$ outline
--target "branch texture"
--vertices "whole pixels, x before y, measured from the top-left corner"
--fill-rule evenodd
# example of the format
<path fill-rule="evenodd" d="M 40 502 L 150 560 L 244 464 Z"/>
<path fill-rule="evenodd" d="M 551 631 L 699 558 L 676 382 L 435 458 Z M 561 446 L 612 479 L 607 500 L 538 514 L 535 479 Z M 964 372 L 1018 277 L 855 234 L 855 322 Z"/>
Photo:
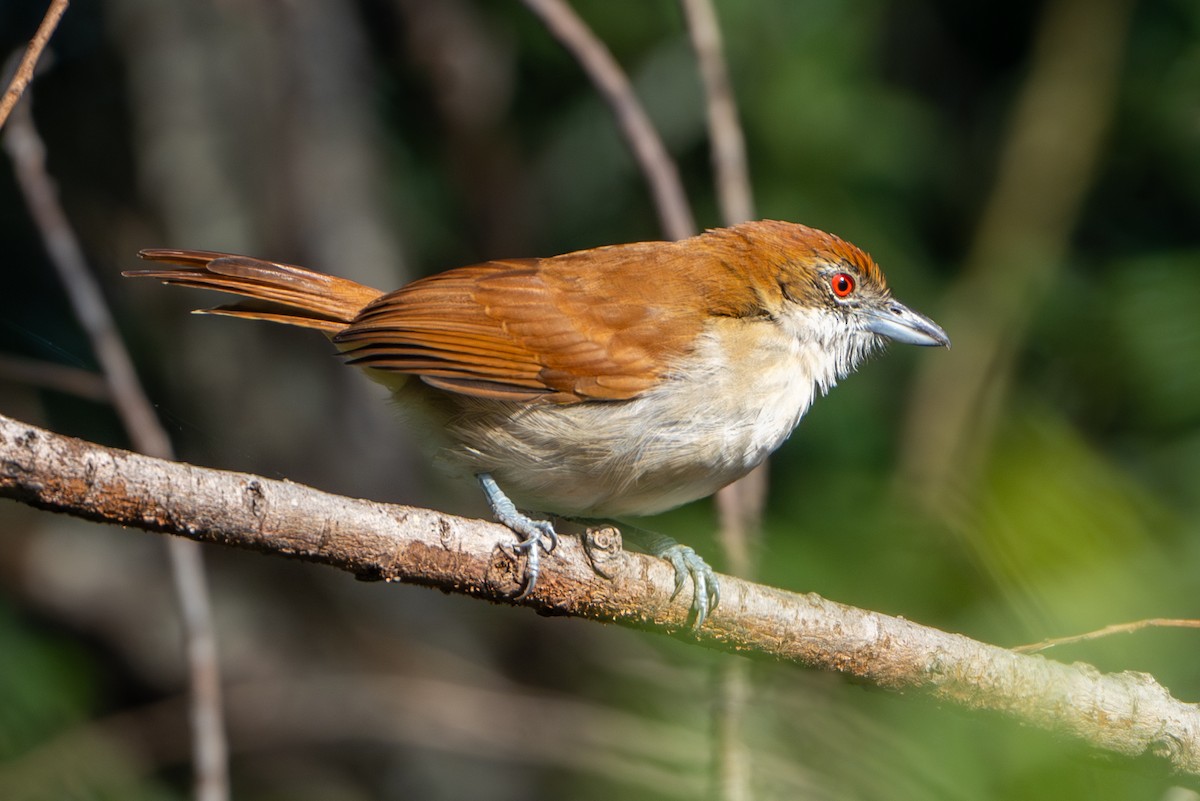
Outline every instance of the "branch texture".
<path fill-rule="evenodd" d="M 1159 759 L 1176 772 L 1200 777 L 1200 708 L 1175 699 L 1148 675 L 1137 673 L 1103 674 L 1084 664 L 1065 665 L 1039 656 L 1021 654 L 893 617 L 722 576 L 722 604 L 698 634 L 687 634 L 688 597 L 671 598 L 674 573 L 664 561 L 624 551 L 611 528 L 590 532 L 581 540 L 567 537 L 545 564 L 535 593 L 518 603 L 511 598 L 520 586 L 521 567 L 500 545 L 512 542 L 512 533 L 499 525 L 418 509 L 336 496 L 293 483 L 170 462 L 88 443 L 0 417 L 0 496 L 92 520 L 162 532 L 328 564 L 365 578 L 421 584 L 503 603 L 532 607 L 543 614 L 569 615 L 691 636 L 708 647 L 773 657 L 845 674 L 890 690 L 919 691 L 969 709 L 995 711 L 1029 725 L 1060 732 L 1108 752 Z"/>
<path fill-rule="evenodd" d="M 46 168 L 46 148 L 36 128 L 31 108 L 32 98 L 28 98 L 14 110 L 2 143 L 12 160 L 17 181 L 76 316 L 87 335 L 100 366 L 106 392 L 134 447 L 147 454 L 169 460 L 174 456 L 172 445 L 141 385 L 140 379 L 108 308 L 99 284 L 88 267 L 82 246 L 58 198 L 54 183 Z M 192 697 L 191 717 L 195 734 L 196 801 L 226 801 L 229 797 L 228 763 L 221 700 L 221 686 L 216 641 L 201 549 L 194 541 L 170 540 L 167 544 L 184 627 Z"/>
<path fill-rule="evenodd" d="M 42 21 L 19 63 L 8 87 L 0 98 L 0 127 L 2 127 L 34 76 L 37 63 L 69 5 L 69 0 L 52 0 Z"/>

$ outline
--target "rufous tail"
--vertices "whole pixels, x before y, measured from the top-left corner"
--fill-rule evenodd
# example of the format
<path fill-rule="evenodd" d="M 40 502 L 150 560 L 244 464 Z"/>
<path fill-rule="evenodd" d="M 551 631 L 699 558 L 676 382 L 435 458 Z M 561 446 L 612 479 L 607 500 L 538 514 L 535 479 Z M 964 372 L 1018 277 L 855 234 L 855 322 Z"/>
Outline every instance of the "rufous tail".
<path fill-rule="evenodd" d="M 362 309 L 384 293 L 353 281 L 290 265 L 230 254 L 193 250 L 147 249 L 139 252 L 140 258 L 178 266 L 124 272 L 124 276 L 155 278 L 167 284 L 215 290 L 242 296 L 247 300 L 197 312 L 262 320 L 316 329 L 332 336 L 346 327 Z"/>

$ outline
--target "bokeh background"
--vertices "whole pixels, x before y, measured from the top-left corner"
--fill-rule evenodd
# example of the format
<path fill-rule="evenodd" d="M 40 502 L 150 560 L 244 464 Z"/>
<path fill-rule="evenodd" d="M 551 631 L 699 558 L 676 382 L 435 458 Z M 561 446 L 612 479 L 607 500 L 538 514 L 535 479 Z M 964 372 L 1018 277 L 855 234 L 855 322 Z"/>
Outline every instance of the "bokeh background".
<path fill-rule="evenodd" d="M 949 353 L 892 348 L 819 402 L 773 462 L 759 578 L 1009 646 L 1143 618 L 1200 618 L 1200 5 L 1193 0 L 906 0 L 717 2 L 746 139 L 759 216 L 804 222 L 846 236 L 875 255 L 902 300 L 940 320 L 956 343 Z M 662 236 L 644 183 L 591 84 L 532 14 L 516 0 L 304 0 L 76 0 L 53 40 L 53 58 L 32 89 L 33 110 L 63 202 L 182 459 L 298 481 L 336 492 L 483 515 L 475 488 L 445 484 L 425 466 L 374 385 L 340 366 L 327 344 L 307 332 L 187 315 L 204 297 L 118 278 L 144 246 L 197 247 L 296 262 L 386 288 L 440 269 L 494 257 L 538 255 Z M 412 587 L 366 584 L 325 568 L 206 547 L 224 672 L 235 796 L 240 799 L 535 798 L 695 799 L 710 794 L 719 655 L 668 638 L 497 606 Z M 184 799 L 190 794 L 184 667 L 174 599 L 161 537 L 89 525 L 0 501 L 0 797 L 7 799 Z M 1049 734 L 787 666 L 755 661 L 744 727 L 756 797 L 839 799 L 1193 799 L 1160 774 L 1092 755 Z M 0 168 L 0 412 L 114 446 L 128 443 L 106 404 L 42 386 L 40 364 L 96 368 L 5 161 Z M 697 69 L 676 3 L 581 0 L 573 3 L 626 69 L 677 160 L 702 226 L 719 226 Z M 1187 629 L 1156 629 L 1063 647 L 1052 657 L 1153 674 L 1183 700 L 1200 699 L 1200 636 Z M 653 522 L 719 563 L 711 502 L 699 502 Z M 22 48 L 44 13 L 45 2 L 0 2 L 0 56 Z"/>

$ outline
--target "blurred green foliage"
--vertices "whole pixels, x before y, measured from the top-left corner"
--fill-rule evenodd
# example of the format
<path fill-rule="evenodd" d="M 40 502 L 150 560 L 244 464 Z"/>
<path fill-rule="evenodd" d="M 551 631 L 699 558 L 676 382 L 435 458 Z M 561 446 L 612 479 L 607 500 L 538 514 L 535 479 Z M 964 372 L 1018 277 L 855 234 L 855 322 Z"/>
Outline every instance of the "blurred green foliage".
<path fill-rule="evenodd" d="M 490 257 L 546 254 L 661 235 L 645 187 L 604 106 L 572 60 L 518 2 L 448 2 L 470 35 L 449 51 L 420 23 L 436 4 L 382 0 L 252 10 L 235 3 L 74 2 L 55 40 L 55 63 L 36 84 L 35 111 L 56 180 L 182 454 L 204 463 L 281 475 L 336 491 L 479 512 L 417 467 L 393 467 L 407 452 L 371 393 L 341 371 L 314 337 L 185 317 L 192 300 L 118 282 L 138 246 L 237 248 L 347 274 L 413 275 Z M 761 549 L 761 579 L 1009 645 L 1150 617 L 1200 618 L 1200 5 L 1193 0 L 1144 0 L 1132 7 L 1114 117 L 1064 260 L 1012 345 L 1017 357 L 979 473 L 946 495 L 940 515 L 920 510 L 894 472 L 917 361 L 941 355 L 893 348 L 819 402 L 772 464 L 772 491 Z M 293 733 L 234 721 L 234 782 L 241 799 L 440 797 L 671 798 L 708 787 L 706 745 L 654 752 L 637 759 L 583 746 L 576 760 L 537 758 L 545 740 L 572 739 L 597 708 L 708 742 L 716 654 L 610 627 L 547 620 L 409 588 L 372 588 L 323 572 L 210 549 L 229 684 L 330 674 L 356 680 L 415 671 L 527 694 L 528 715 L 482 721 L 461 709 L 462 724 L 530 744 L 527 759 L 466 745 L 430 718 L 427 738 L 322 725 Z M 1024 82 L 1043 3 L 762 0 L 717 4 L 746 136 L 759 216 L 797 220 L 847 236 L 878 258 L 900 298 L 937 318 L 940 300 L 956 282 L 994 178 L 1013 102 Z M 93 530 L 50 538 L 40 517 L 0 504 L 0 798 L 187 798 L 186 758 L 103 733 L 116 715 L 138 720 L 156 700 L 178 698 L 180 675 L 137 653 L 176 654 L 177 642 L 130 611 L 170 619 L 164 571 L 125 557 L 123 533 L 71 560 Z M 1170 779 L 1091 756 L 1050 735 L 772 664 L 756 664 L 747 731 L 758 797 L 868 799 L 1167 798 Z M 626 68 L 680 166 L 702 226 L 718 226 L 699 82 L 676 4 L 582 0 L 575 5 Z M 95 364 L 53 278 L 8 168 L 0 169 L 0 240 L 6 288 L 0 293 L 0 353 L 88 367 Z M 326 69 L 344 59 L 373 133 L 375 196 L 340 173 L 305 191 L 295 149 L 327 132 L 295 110 L 304 95 L 300 64 Z M 1200 697 L 1197 636 L 1188 630 L 1155 630 L 1063 648 L 1050 657 L 1154 674 L 1182 699 Z M 202 43 L 197 62 L 180 46 L 170 60 L 207 77 L 211 115 L 189 120 L 175 150 L 150 151 L 146 130 L 169 109 L 146 105 L 144 52 L 167 34 Z M 0 410 L 71 434 L 122 444 L 115 420 L 106 408 L 0 378 Z M 314 193 L 341 203 L 368 196 L 404 263 L 373 264 L 369 251 L 342 247 L 342 263 L 324 263 Z M 207 240 L 164 199 L 171 174 L 201 193 L 205 177 L 224 174 L 239 194 L 208 201 L 246 210 L 250 240 Z M 653 524 L 717 559 L 707 501 L 664 516 Z M 8 53 L 26 41 L 46 4 L 24 0 L 0 4 L 0 43 Z M 586 709 L 554 729 L 546 711 L 566 698 Z M 214 137 L 213 160 L 189 161 L 202 136 Z M 191 27 L 153 29 L 175 7 Z M 72 580 L 37 592 L 59 562 Z M 480 61 L 456 62 L 466 42 L 479 44 Z M 317 20 L 315 40 L 299 38 L 303 14 Z M 358 46 L 328 52 L 349 27 Z M 477 116 L 445 102 L 460 90 Z M 303 703 L 353 704 L 304 692 Z M 332 149 L 322 163 L 341 166 L 347 153 Z"/>

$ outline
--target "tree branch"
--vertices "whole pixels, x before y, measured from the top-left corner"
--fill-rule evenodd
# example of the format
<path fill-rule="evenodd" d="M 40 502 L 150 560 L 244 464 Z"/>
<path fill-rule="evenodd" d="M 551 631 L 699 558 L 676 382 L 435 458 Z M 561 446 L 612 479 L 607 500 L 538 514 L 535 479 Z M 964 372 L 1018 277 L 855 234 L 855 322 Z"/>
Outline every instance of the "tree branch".
<path fill-rule="evenodd" d="M 721 31 L 712 0 L 680 0 L 704 92 L 706 114 L 716 191 L 723 224 L 729 226 L 754 218 L 755 213 L 743 134 L 723 49 Z M 751 756 L 745 737 L 747 710 L 752 694 L 748 665 L 742 660 L 727 660 L 720 665 L 714 714 L 716 785 L 721 801 L 746 801 L 753 798 Z M 719 540 L 729 571 L 748 580 L 754 578 L 768 485 L 768 462 L 764 461 L 747 475 L 716 492 L 715 503 L 720 522 Z"/>
<path fill-rule="evenodd" d="M 672 599 L 673 571 L 663 560 L 623 551 L 612 529 L 593 530 L 581 539 L 565 538 L 544 567 L 535 593 L 520 602 L 512 600 L 521 583 L 521 567 L 500 544 L 512 542 L 511 532 L 499 525 L 425 510 L 336 496 L 290 482 L 175 463 L 92 444 L 0 417 L 0 494 L 37 507 L 97 521 L 167 533 L 332 565 L 366 579 L 412 582 L 502 603 L 532 607 L 541 614 L 575 616 L 690 637 L 709 647 L 772 657 L 845 674 L 889 690 L 916 691 L 974 710 L 993 710 L 1026 724 L 1059 732 L 1107 752 L 1154 758 L 1178 773 L 1200 776 L 1200 708 L 1175 699 L 1147 674 L 1102 674 L 1086 664 L 1068 665 L 1014 652 L 897 618 L 722 576 L 722 603 L 699 633 L 689 633 L 687 597 Z"/>
<path fill-rule="evenodd" d="M 79 322 L 87 334 L 102 372 L 108 396 L 135 448 L 147 454 L 166 459 L 174 458 L 171 443 L 144 391 L 97 282 L 89 268 L 80 243 L 61 204 L 53 181 L 46 168 L 46 148 L 36 129 L 31 108 L 32 97 L 15 107 L 2 143 L 11 158 L 19 186 Z M 172 539 L 167 545 L 185 636 L 192 700 L 191 717 L 195 734 L 195 781 L 197 801 L 228 801 L 229 787 L 216 640 L 201 551 L 195 543 Z"/>
<path fill-rule="evenodd" d="M 0 100 L 0 127 L 2 127 L 33 77 L 37 62 L 66 11 L 70 0 L 52 0 L 43 19 L 25 51 L 8 86 Z"/>
<path fill-rule="evenodd" d="M 103 376 L 89 370 L 40 360 L 0 354 L 0 380 L 23 384 L 64 393 L 95 402 L 108 402 L 111 398 L 107 382 Z"/>
<path fill-rule="evenodd" d="M 670 239 L 682 239 L 693 235 L 697 227 L 676 166 L 624 73 L 610 51 L 574 11 L 565 0 L 523 0 L 525 4 L 580 64 L 614 114 L 619 127 L 649 185 L 664 233 Z"/>
<path fill-rule="evenodd" d="M 706 116 L 718 200 L 724 225 L 732 225 L 755 218 L 753 195 L 749 174 L 744 136 L 740 124 L 730 76 L 723 52 L 721 31 L 712 0 L 680 0 L 704 89 Z"/>

